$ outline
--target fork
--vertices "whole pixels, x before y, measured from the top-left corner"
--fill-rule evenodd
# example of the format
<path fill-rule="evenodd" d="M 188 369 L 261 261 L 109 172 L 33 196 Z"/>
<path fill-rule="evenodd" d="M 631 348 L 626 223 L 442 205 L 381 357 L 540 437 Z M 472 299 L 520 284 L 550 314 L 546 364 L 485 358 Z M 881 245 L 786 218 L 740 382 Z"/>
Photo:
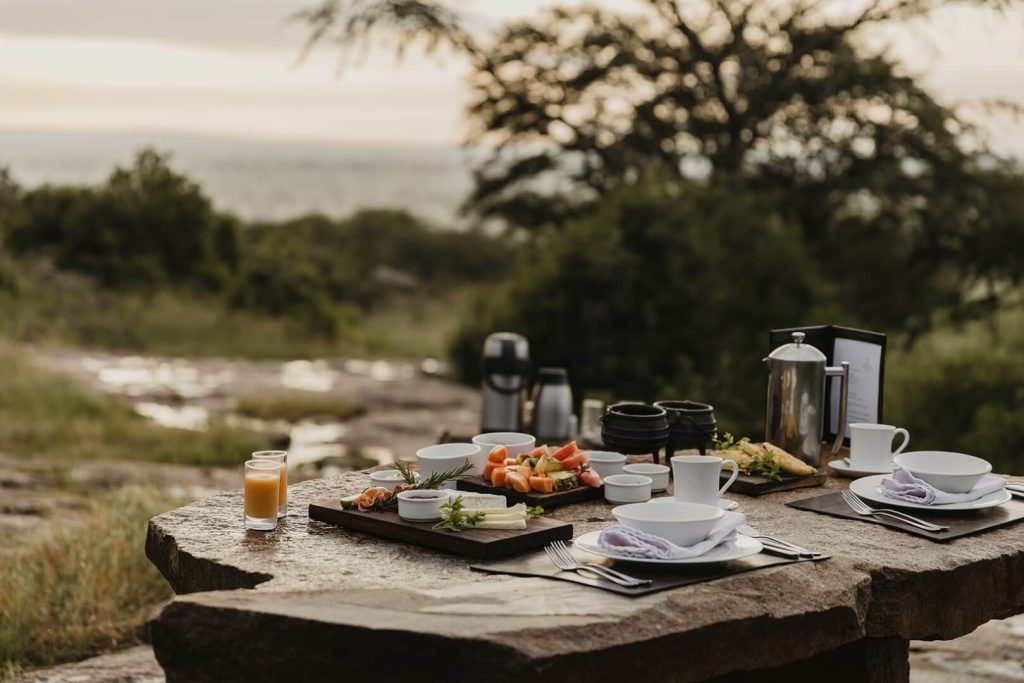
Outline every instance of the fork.
<path fill-rule="evenodd" d="M 563 571 L 588 572 L 622 586 L 633 587 L 652 584 L 652 580 L 636 578 L 594 563 L 582 563 L 573 556 L 563 542 L 557 541 L 545 547 L 545 551 L 549 558 L 556 567 Z"/>
<path fill-rule="evenodd" d="M 841 493 L 842 498 L 853 511 L 859 515 L 874 516 L 886 516 L 914 527 L 926 531 L 934 532 L 947 531 L 949 527 L 930 523 L 902 512 L 894 510 L 874 508 L 868 505 L 853 493 L 844 489 Z"/>

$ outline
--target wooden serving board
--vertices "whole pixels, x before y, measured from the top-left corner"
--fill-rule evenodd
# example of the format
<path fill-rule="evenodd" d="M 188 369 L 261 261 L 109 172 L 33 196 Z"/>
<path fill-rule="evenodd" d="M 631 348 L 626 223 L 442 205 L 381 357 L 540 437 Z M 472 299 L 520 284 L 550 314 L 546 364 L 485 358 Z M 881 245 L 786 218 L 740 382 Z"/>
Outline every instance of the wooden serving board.
<path fill-rule="evenodd" d="M 540 548 L 556 540 L 569 541 L 573 535 L 573 526 L 569 523 L 541 517 L 529 519 L 525 530 L 470 529 L 462 532 L 454 532 L 432 528 L 436 522 L 409 522 L 401 519 L 396 511 L 370 512 L 360 512 L 356 510 L 343 510 L 337 500 L 322 500 L 309 504 L 309 515 L 311 519 L 389 539 L 472 557 L 491 559 Z"/>
<path fill-rule="evenodd" d="M 813 474 L 804 476 L 783 475 L 781 480 L 775 480 L 760 476 L 748 474 L 741 472 L 729 490 L 729 492 L 753 496 L 758 496 L 770 493 L 820 485 L 826 481 L 828 475 L 820 470 Z M 724 484 L 732 474 L 729 470 L 724 470 L 719 481 Z"/>
<path fill-rule="evenodd" d="M 504 495 L 510 505 L 522 502 L 531 506 L 539 505 L 546 510 L 557 507 L 595 499 L 603 498 L 603 487 L 579 486 L 573 489 L 543 494 L 534 492 L 528 493 L 519 493 L 507 488 L 498 488 L 493 486 L 481 476 L 467 476 L 457 480 L 456 485 L 458 490 L 499 495 Z"/>

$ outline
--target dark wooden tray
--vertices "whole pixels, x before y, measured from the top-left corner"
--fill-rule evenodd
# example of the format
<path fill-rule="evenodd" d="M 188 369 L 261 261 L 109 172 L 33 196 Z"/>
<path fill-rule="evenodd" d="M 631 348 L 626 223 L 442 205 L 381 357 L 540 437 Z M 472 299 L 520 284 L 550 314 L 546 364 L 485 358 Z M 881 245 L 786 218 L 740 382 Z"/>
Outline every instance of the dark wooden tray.
<path fill-rule="evenodd" d="M 570 540 L 573 535 L 573 526 L 569 523 L 541 517 L 528 520 L 526 530 L 506 530 L 472 529 L 461 532 L 451 532 L 432 528 L 436 522 L 410 522 L 400 519 L 396 511 L 364 512 L 341 509 L 338 500 L 322 500 L 309 504 L 309 518 L 322 522 L 398 541 L 472 557 L 491 559 L 540 548 L 556 540 Z"/>
<path fill-rule="evenodd" d="M 759 476 L 747 474 L 741 472 L 729 490 L 729 492 L 753 496 L 758 496 L 770 493 L 820 485 L 826 481 L 827 475 L 823 472 L 819 471 L 814 474 L 804 476 L 784 475 L 781 480 L 775 480 Z M 723 485 L 731 475 L 730 471 L 724 469 L 720 481 Z"/>
<path fill-rule="evenodd" d="M 546 510 L 557 507 L 591 500 L 603 498 L 603 487 L 579 486 L 573 489 L 546 494 L 534 493 L 519 493 L 507 488 L 496 488 L 481 476 L 467 476 L 456 481 L 457 489 L 472 492 L 504 495 L 510 505 L 521 502 L 531 506 L 539 505 Z"/>

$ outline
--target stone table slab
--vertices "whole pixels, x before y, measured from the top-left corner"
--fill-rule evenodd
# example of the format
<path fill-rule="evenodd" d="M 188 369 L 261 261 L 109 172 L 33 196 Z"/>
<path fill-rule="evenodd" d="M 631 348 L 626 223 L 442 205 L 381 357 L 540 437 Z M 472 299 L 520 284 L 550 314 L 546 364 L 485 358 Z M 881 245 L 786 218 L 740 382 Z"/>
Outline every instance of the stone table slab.
<path fill-rule="evenodd" d="M 429 659 L 434 671 L 459 680 L 467 670 L 488 671 L 487 680 L 551 680 L 568 675 L 606 680 L 634 675 L 639 661 L 648 680 L 701 680 L 792 665 L 822 656 L 862 663 L 876 657 L 872 669 L 900 680 L 900 656 L 905 667 L 907 639 L 953 639 L 987 621 L 1024 611 L 1024 526 L 1013 526 L 942 544 L 875 525 L 787 508 L 784 503 L 843 487 L 845 480 L 830 480 L 825 486 L 753 498 L 734 496 L 754 528 L 834 555 L 831 560 L 770 568 L 638 598 L 629 598 L 565 582 L 481 574 L 468 570 L 468 559 L 375 538 L 309 520 L 304 511 L 310 501 L 356 493 L 366 486 L 366 473 L 353 473 L 291 486 L 291 513 L 275 533 L 247 532 L 242 527 L 242 492 L 223 493 L 158 516 L 151 521 L 146 552 L 179 594 L 154 625 L 154 646 L 170 680 L 259 679 L 246 665 L 258 649 L 264 672 L 277 670 L 269 652 L 280 652 L 282 672 L 301 663 L 308 679 L 326 677 L 343 663 L 357 671 L 389 661 L 385 652 L 394 647 Z M 598 501 L 552 510 L 552 517 L 572 522 L 577 535 L 612 523 L 611 505 Z M 381 672 L 374 680 L 393 679 Z"/>

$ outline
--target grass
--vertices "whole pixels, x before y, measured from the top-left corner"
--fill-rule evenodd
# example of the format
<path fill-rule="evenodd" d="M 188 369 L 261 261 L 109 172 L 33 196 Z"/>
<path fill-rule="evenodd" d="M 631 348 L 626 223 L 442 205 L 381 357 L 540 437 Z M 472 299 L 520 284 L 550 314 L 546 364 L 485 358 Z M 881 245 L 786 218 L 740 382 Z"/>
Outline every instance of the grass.
<path fill-rule="evenodd" d="M 39 540 L 0 563 L 0 673 L 0 678 L 14 674 L 20 669 L 74 660 L 135 643 L 138 630 L 145 622 L 153 605 L 171 597 L 172 590 L 143 554 L 147 519 L 182 502 L 148 487 L 131 486 L 96 499 L 84 523 Z"/>
<path fill-rule="evenodd" d="M 229 427 L 216 421 L 204 432 L 159 427 L 137 414 L 128 406 L 114 398 L 97 393 L 63 376 L 35 366 L 15 349 L 0 344 L 0 450 L 18 454 L 46 456 L 58 460 L 113 459 L 208 465 L 233 465 L 243 461 L 251 451 L 267 447 L 266 439 L 253 433 Z"/>
<path fill-rule="evenodd" d="M 366 405 L 357 401 L 351 401 L 332 396 L 308 392 L 290 392 L 281 394 L 244 396 L 239 399 L 237 411 L 244 416 L 270 421 L 275 420 L 284 420 L 290 422 L 296 422 L 303 419 L 324 418 L 322 419 L 346 420 L 363 415 L 368 411 Z"/>
<path fill-rule="evenodd" d="M 163 289 L 149 295 L 101 290 L 85 278 L 67 273 L 47 271 L 41 266 L 19 265 L 16 270 L 16 286 L 5 288 L 0 280 L 0 336 L 21 342 L 52 343 L 125 352 L 194 357 L 293 358 L 364 356 L 443 357 L 448 339 L 469 301 L 470 286 L 453 289 L 439 296 L 427 293 L 397 296 L 344 324 L 334 340 L 315 335 L 295 320 L 227 309 L 218 299 L 194 296 L 185 292 Z"/>

